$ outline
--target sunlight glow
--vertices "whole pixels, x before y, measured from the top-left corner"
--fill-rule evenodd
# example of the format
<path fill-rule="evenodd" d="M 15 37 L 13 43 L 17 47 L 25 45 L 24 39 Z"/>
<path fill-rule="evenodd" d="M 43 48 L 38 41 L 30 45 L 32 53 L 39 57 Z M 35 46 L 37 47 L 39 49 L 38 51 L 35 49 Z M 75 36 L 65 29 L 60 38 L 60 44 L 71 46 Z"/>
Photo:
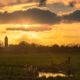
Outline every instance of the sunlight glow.
<path fill-rule="evenodd" d="M 28 25 L 23 25 L 26 27 L 28 27 Z"/>
<path fill-rule="evenodd" d="M 32 33 L 31 35 L 34 37 L 36 37 L 36 34 Z"/>

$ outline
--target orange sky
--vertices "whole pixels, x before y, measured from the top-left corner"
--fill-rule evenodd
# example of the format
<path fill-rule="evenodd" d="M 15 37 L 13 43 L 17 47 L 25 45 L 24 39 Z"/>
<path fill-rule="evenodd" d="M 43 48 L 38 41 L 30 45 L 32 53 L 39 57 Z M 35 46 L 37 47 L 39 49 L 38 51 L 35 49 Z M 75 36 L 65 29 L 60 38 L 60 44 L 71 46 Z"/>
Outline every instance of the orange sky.
<path fill-rule="evenodd" d="M 66 44 L 64 45 L 68 44 L 73 43 L 79 44 L 80 42 L 80 26 L 79 28 L 80 23 L 66 24 L 62 24 L 64 23 L 61 24 L 53 25 L 51 29 L 52 30 L 47 31 L 49 30 L 43 31 L 37 31 L 39 32 L 35 31 L 7 31 L 4 29 L 8 27 L 11 26 L 9 27 L 15 26 L 13 27 L 23 26 L 21 25 L 12 25 L 14 24 L 10 25 L 0 25 L 1 29 L 0 30 L 0 38 L 3 42 L 5 36 L 8 36 L 9 40 L 9 44 L 13 44 L 11 43 L 17 44 L 21 41 L 27 41 L 28 43 L 32 43 L 33 42 L 39 44 L 45 45 L 60 44 L 58 45 Z M 30 26 L 26 27 L 27 28 Z"/>
<path fill-rule="evenodd" d="M 0 20 L 0 40 L 4 42 L 4 37 L 7 36 L 8 36 L 9 40 L 9 44 L 17 44 L 21 41 L 25 41 L 29 43 L 33 43 L 33 42 L 38 44 L 47 45 L 51 45 L 55 44 L 62 45 L 72 44 L 70 43 L 80 44 L 80 20 L 78 19 L 80 7 L 79 5 L 80 3 L 78 0 L 74 0 L 77 2 L 73 3 L 74 6 L 72 6 L 71 7 L 70 2 L 73 2 L 73 0 L 57 0 L 59 1 L 53 0 L 47 0 L 46 5 L 47 6 L 41 5 L 43 6 L 39 6 L 40 3 L 39 2 L 35 2 L 35 0 L 32 2 L 27 3 L 25 0 L 21 0 L 20 2 L 21 3 L 15 2 L 19 0 L 11 0 L 13 1 L 8 0 L 6 3 L 6 0 L 2 0 L 4 1 L 1 1 L 0 10 L 0 16 L 2 20 Z M 24 16 L 23 13 L 25 10 L 26 14 L 24 15 L 26 15 L 31 8 L 31 10 L 35 10 L 35 14 L 37 10 L 40 11 L 39 15 L 33 15 L 33 13 L 29 13 L 31 14 L 32 17 L 30 17 L 30 15 Z M 49 19 L 47 13 L 52 15 L 54 16 L 52 20 L 54 21 L 48 23 Z M 47 18 L 42 16 L 42 18 L 39 17 L 44 14 L 41 13 L 45 13 L 45 15 L 47 15 Z M 17 13 L 15 11 L 19 11 L 18 12 L 19 16 L 16 18 L 15 16 Z M 13 15 L 12 17 L 6 17 L 6 15 Z M 15 3 L 12 5 L 8 5 L 12 3 Z M 5 17 L 2 17 L 2 15 L 5 15 Z M 7 11 L 7 13 L 4 12 Z M 14 15 L 14 11 L 15 13 L 15 15 Z M 21 14 L 19 14 L 20 13 L 21 11 Z M 33 17 L 36 16 L 38 17 Z M 77 9 L 78 11 L 76 11 Z M 76 14 L 77 12 L 77 16 Z M 4 6 L 1 6 L 2 5 Z M 34 9 L 35 8 L 37 9 Z M 46 11 L 47 10 L 49 11 Z M 44 19 L 45 18 L 47 19 Z"/>

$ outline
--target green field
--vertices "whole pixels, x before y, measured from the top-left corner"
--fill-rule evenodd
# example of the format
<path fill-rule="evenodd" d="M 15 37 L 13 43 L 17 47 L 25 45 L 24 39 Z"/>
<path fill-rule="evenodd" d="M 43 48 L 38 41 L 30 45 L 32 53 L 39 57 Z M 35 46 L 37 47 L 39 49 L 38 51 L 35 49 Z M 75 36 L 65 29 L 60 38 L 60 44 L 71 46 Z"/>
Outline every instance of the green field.
<path fill-rule="evenodd" d="M 50 66 L 51 65 L 51 61 L 53 61 L 53 63 L 58 64 L 59 64 L 66 61 L 68 58 L 69 56 L 71 59 L 71 65 L 75 67 L 76 69 L 80 70 L 80 53 L 71 54 L 67 53 L 69 54 L 65 53 L 65 54 L 58 53 L 60 54 L 56 53 L 58 54 L 0 54 L 0 77 L 1 77 L 5 76 L 5 79 L 7 75 L 8 76 L 12 75 L 13 76 L 17 76 L 15 77 L 22 76 L 24 74 L 25 75 L 28 70 L 26 68 L 25 70 L 25 65 L 28 64 L 32 65 L 34 67 L 38 67 L 47 65 Z"/>
<path fill-rule="evenodd" d="M 16 65 L 21 65 L 22 66 L 29 63 L 33 66 L 38 66 L 51 65 L 51 61 L 53 61 L 53 63 L 58 64 L 63 62 L 67 60 L 69 56 L 71 59 L 71 64 L 76 66 L 76 65 L 80 66 L 80 53 L 71 54 L 67 53 L 69 54 L 59 54 L 61 53 L 57 54 L 59 53 L 55 54 L 36 54 L 32 53 L 34 54 L 0 54 L 0 66 L 4 66 L 5 64 L 5 66 L 9 65 L 13 66 L 12 65 L 18 66 Z"/>

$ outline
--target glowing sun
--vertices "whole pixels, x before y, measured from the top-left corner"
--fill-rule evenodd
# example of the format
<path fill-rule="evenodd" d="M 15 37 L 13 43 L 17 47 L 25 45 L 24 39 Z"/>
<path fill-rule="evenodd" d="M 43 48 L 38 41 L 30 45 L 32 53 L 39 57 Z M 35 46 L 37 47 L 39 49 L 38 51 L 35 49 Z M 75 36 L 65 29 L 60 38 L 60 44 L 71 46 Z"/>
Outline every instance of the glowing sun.
<path fill-rule="evenodd" d="M 28 27 L 28 25 L 23 25 L 26 27 Z"/>

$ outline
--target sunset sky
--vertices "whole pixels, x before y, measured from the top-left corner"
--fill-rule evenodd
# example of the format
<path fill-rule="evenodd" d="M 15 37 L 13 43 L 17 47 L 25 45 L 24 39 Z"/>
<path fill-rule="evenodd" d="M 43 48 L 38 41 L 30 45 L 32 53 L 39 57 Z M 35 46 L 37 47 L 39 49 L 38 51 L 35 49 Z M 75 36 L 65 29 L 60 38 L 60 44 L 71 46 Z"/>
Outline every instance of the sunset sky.
<path fill-rule="evenodd" d="M 0 3 L 0 40 L 4 42 L 4 41 L 5 36 L 8 36 L 9 40 L 9 44 L 17 44 L 22 41 L 25 41 L 29 43 L 35 43 L 43 45 L 51 45 L 56 44 L 60 45 L 75 44 L 80 44 L 80 0 L 1 0 Z"/>

